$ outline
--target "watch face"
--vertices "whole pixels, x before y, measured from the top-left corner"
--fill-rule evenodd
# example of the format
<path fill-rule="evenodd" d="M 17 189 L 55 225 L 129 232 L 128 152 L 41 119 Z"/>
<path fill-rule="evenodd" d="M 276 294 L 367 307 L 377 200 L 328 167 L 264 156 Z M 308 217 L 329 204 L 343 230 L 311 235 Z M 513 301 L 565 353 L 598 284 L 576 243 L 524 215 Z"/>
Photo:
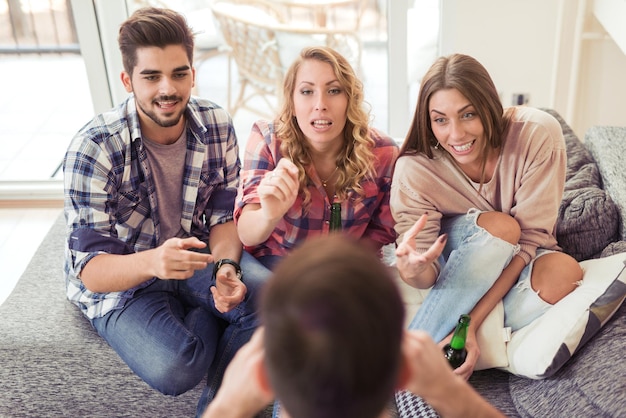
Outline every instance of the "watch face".
<path fill-rule="evenodd" d="M 241 279 L 242 275 L 241 267 L 240 267 L 238 263 L 233 260 L 229 259 L 220 259 L 215 265 L 213 273 L 214 277 L 215 276 L 220 268 L 225 264 L 229 264 L 233 266 L 235 268 L 236 274 L 239 279 Z"/>

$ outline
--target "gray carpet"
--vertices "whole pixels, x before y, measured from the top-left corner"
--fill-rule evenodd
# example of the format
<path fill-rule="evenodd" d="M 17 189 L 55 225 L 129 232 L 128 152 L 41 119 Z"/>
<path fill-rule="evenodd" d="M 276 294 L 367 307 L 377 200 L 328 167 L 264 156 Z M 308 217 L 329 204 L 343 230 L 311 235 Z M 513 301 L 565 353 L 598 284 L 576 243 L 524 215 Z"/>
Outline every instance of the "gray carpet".
<path fill-rule="evenodd" d="M 62 271 L 64 223 L 62 215 L 52 227 L 10 296 L 0 308 L 0 417 L 193 417 L 203 385 L 178 397 L 165 396 L 152 389 L 133 373 L 109 346 L 95 332 L 76 307 L 66 301 Z"/>

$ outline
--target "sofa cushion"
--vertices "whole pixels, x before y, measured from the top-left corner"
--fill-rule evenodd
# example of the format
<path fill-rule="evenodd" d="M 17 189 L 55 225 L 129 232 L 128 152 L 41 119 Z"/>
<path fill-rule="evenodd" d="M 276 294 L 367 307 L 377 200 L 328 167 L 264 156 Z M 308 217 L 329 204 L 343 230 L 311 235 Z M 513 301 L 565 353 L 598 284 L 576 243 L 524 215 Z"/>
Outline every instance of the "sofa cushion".
<path fill-rule="evenodd" d="M 617 254 L 610 257 L 580 262 L 584 272 L 583 280 L 574 291 L 558 302 L 543 315 L 513 334 L 507 348 L 509 364 L 506 370 L 518 375 L 536 379 L 541 379 L 551 376 L 563 366 L 578 349 L 594 336 L 619 308 L 626 297 L 626 254 Z"/>
<path fill-rule="evenodd" d="M 619 209 L 620 214 L 619 219 L 619 233 L 622 240 L 626 240 L 626 230 L 623 225 L 626 225 L 626 171 L 624 168 L 624 139 L 626 136 L 626 127 L 594 126 L 589 129 L 585 134 L 584 143 L 597 163 L 603 184 L 603 186 L 616 204 Z"/>
<path fill-rule="evenodd" d="M 565 190 L 560 207 L 556 229 L 557 240 L 563 251 L 580 261 L 599 256 L 603 249 L 618 238 L 619 224 L 619 214 L 616 205 L 604 190 L 594 186 Z M 575 177 L 572 182 L 581 182 Z"/>
<path fill-rule="evenodd" d="M 563 251 L 572 256 L 578 261 L 599 257 L 605 246 L 617 239 L 619 232 L 619 214 L 618 207 L 610 196 L 603 188 L 602 176 L 593 154 L 578 138 L 571 128 L 554 109 L 542 109 L 556 118 L 561 125 L 566 146 L 567 156 L 567 167 L 564 194 L 560 207 L 556 227 L 556 238 Z"/>
<path fill-rule="evenodd" d="M 510 416 L 539 417 L 623 417 L 626 410 L 626 380 L 624 376 L 623 356 L 626 337 L 626 304 L 622 304 L 617 313 L 592 339 L 575 353 L 567 364 L 552 376 L 543 380 L 536 380 L 510 375 L 508 385 L 510 400 L 503 396 L 503 399 L 490 398 L 494 405 L 510 410 L 510 403 L 515 404 L 515 412 Z M 493 387 L 488 380 L 485 385 L 478 387 L 479 392 L 488 396 Z"/>

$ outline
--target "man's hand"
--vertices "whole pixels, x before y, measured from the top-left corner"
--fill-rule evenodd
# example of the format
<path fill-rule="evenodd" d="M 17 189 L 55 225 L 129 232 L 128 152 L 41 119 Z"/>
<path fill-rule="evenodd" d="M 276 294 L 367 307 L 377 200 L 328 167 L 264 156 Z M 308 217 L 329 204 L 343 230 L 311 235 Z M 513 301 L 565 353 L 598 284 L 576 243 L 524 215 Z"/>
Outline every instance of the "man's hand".
<path fill-rule="evenodd" d="M 503 417 L 504 415 L 485 400 L 466 382 L 458 375 L 454 373 L 444 356 L 441 347 L 437 346 L 427 333 L 420 331 L 405 331 L 402 348 L 404 361 L 408 367 L 408 380 L 404 388 L 421 397 L 435 409 L 441 416 L 458 417 Z M 451 402 L 452 393 L 455 401 Z"/>
<path fill-rule="evenodd" d="M 203 249 L 207 244 L 194 237 L 188 238 L 170 238 L 154 250 L 154 257 L 152 265 L 155 270 L 153 275 L 161 279 L 173 279 L 182 280 L 190 278 L 196 270 L 200 270 L 206 268 L 208 264 L 213 261 L 213 255 L 190 251 L 190 249 Z"/>
<path fill-rule="evenodd" d="M 237 277 L 235 267 L 229 264 L 223 264 L 220 269 L 216 272 L 216 285 L 211 287 L 211 291 L 214 299 L 216 309 L 221 312 L 224 313 L 229 311 L 243 301 L 247 291 L 245 284 Z"/>
<path fill-rule="evenodd" d="M 426 333 L 422 331 L 405 331 L 402 348 L 405 360 L 409 369 L 409 379 L 406 385 L 406 389 L 422 397 L 428 401 L 433 398 L 437 399 L 442 396 L 449 398 L 450 394 L 446 392 L 449 384 L 455 376 L 451 372 L 451 367 L 445 358 L 441 348 L 437 346 L 430 336 Z"/>
<path fill-rule="evenodd" d="M 269 387 L 262 371 L 264 364 L 263 329 L 259 327 L 249 342 L 240 348 L 226 369 L 222 384 L 215 397 L 203 415 L 203 418 L 222 418 L 251 417 L 260 411 L 274 399 L 273 393 Z"/>

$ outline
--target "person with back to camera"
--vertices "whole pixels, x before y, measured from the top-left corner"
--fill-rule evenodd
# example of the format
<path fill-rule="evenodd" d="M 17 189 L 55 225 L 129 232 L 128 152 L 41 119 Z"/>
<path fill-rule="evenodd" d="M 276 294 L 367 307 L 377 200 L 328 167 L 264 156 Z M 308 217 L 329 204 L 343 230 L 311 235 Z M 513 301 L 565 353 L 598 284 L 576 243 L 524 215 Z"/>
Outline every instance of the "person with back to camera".
<path fill-rule="evenodd" d="M 260 120 L 254 124 L 246 149 L 235 211 L 235 219 L 239 236 L 246 249 L 269 268 L 307 238 L 328 233 L 332 202 L 341 202 L 342 229 L 347 234 L 363 240 L 377 250 L 396 239 L 389 203 L 389 195 L 393 166 L 398 154 L 398 147 L 393 140 L 369 126 L 368 115 L 364 108 L 362 83 L 346 59 L 331 48 L 323 47 L 304 48 L 286 73 L 283 85 L 283 104 L 278 118 L 273 122 Z"/>
<path fill-rule="evenodd" d="M 118 38 L 124 66 L 121 79 L 130 96 L 114 109 L 97 116 L 80 130 L 71 142 L 64 160 L 65 208 L 67 231 L 65 270 L 68 299 L 78 306 L 94 327 L 136 374 L 152 387 L 165 394 L 178 395 L 196 386 L 209 373 L 209 385 L 218 385 L 226 365 L 239 347 L 248 341 L 258 324 L 254 301 L 257 289 L 270 272 L 243 251 L 232 217 L 240 167 L 235 131 L 228 113 L 211 101 L 190 97 L 196 72 L 193 67 L 194 38 L 182 15 L 168 9 L 144 8 L 138 10 L 121 25 Z"/>
<path fill-rule="evenodd" d="M 566 164 L 566 148 L 560 125 L 552 116 L 540 110 L 527 107 L 503 108 L 493 82 L 486 69 L 475 59 L 467 55 L 455 54 L 435 61 L 422 80 L 414 118 L 398 159 L 392 184 L 391 205 L 399 237 L 396 251 L 397 265 L 401 278 L 410 285 L 420 288 L 432 288 L 408 328 L 425 330 L 437 341 L 448 340 L 460 314 L 470 313 L 471 320 L 467 336 L 467 360 L 455 372 L 469 379 L 480 353 L 476 340 L 476 330 L 499 301 L 504 303 L 505 325 L 514 331 L 528 324 L 573 290 L 583 274 L 575 259 L 561 252 L 555 237 L 555 225 L 564 187 Z"/>
<path fill-rule="evenodd" d="M 204 413 L 202 418 L 238 418 L 253 417 L 275 398 L 280 400 L 280 418 L 344 418 L 348 417 L 375 418 L 388 416 L 387 406 L 397 388 L 405 388 L 423 397 L 443 417 L 503 417 L 501 413 L 477 394 L 469 384 L 452 372 L 440 349 L 424 331 L 403 331 L 404 305 L 397 287 L 388 268 L 382 264 L 371 250 L 350 237 L 335 235 L 312 238 L 281 261 L 261 292 L 260 313 L 263 326 L 237 354 L 227 369 L 223 384 L 213 401 Z"/>

